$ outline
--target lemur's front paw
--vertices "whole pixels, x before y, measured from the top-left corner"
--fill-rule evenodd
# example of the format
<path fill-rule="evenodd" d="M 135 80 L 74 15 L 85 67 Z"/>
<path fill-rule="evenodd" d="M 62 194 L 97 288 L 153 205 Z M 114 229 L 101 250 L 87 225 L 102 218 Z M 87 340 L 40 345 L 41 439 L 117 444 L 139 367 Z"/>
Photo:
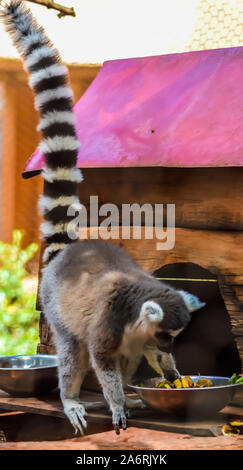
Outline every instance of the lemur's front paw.
<path fill-rule="evenodd" d="M 119 407 L 119 408 L 114 409 L 114 410 L 112 413 L 112 422 L 117 435 L 121 434 L 120 433 L 120 425 L 124 431 L 125 430 L 127 429 L 126 420 L 126 414 L 124 409 Z"/>
<path fill-rule="evenodd" d="M 86 414 L 85 408 L 79 400 L 71 399 L 63 399 L 62 403 L 63 401 L 64 412 L 68 418 L 75 430 L 75 434 L 77 434 L 79 430 L 82 435 L 83 435 L 86 429 L 87 425 L 87 423 L 84 417 Z"/>

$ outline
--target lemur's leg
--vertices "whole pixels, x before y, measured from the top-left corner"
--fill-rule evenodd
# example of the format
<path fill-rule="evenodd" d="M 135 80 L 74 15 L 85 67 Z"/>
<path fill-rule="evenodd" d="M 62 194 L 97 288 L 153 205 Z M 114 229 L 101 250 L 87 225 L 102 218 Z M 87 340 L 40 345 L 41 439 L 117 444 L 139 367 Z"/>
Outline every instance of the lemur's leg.
<path fill-rule="evenodd" d="M 87 425 L 85 418 L 86 412 L 84 407 L 79 398 L 81 384 L 88 369 L 89 359 L 87 348 L 84 343 L 83 343 L 73 335 L 63 332 L 55 335 L 58 361 L 58 369 L 59 381 L 60 395 L 65 413 L 73 426 L 77 434 L 79 429 L 82 435 Z"/>
<path fill-rule="evenodd" d="M 104 396 L 109 406 L 112 413 L 112 421 L 115 430 L 117 434 L 120 434 L 120 424 L 125 431 L 126 427 L 125 398 L 123 390 L 121 369 L 120 368 L 119 362 L 111 358 L 105 357 L 98 352 L 94 353 L 90 350 L 90 355 L 93 367 L 103 390 Z"/>
<path fill-rule="evenodd" d="M 141 359 L 141 354 L 137 354 L 132 357 L 128 359 L 129 358 L 122 358 L 121 363 L 123 385 L 124 389 L 127 385 L 132 383 L 132 379 L 138 367 L 139 363 Z"/>
<path fill-rule="evenodd" d="M 123 383 L 124 389 L 127 385 L 132 383 L 132 379 L 137 369 L 141 359 L 141 354 L 137 355 L 133 357 L 128 359 L 122 368 L 122 373 Z M 127 396 L 125 396 L 125 400 L 126 406 L 128 409 L 137 408 L 142 408 L 146 407 L 146 406 L 141 399 L 137 398 L 134 399 Z"/>

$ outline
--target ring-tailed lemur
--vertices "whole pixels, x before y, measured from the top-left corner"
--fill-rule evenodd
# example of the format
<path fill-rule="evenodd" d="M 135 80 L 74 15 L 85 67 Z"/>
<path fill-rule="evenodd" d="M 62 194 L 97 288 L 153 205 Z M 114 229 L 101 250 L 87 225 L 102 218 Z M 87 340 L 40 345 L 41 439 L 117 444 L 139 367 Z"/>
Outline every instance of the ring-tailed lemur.
<path fill-rule="evenodd" d="M 76 136 L 73 109 L 72 93 L 68 84 L 66 67 L 60 63 L 58 52 L 49 41 L 42 27 L 38 26 L 31 14 L 20 1 L 10 1 L 9 6 L 2 7 L 1 14 L 7 30 L 11 35 L 29 73 L 29 82 L 35 93 L 35 104 L 41 115 L 39 128 L 43 137 L 40 146 L 45 155 L 45 166 L 42 172 L 45 182 L 44 191 L 40 204 L 43 214 L 42 234 L 47 246 L 44 252 L 45 267 L 43 273 L 40 290 L 42 307 L 54 334 L 58 360 L 60 394 L 65 413 L 76 430 L 83 432 L 86 427 L 85 409 L 79 398 L 82 382 L 91 362 L 112 413 L 112 420 L 117 433 L 121 427 L 126 430 L 126 419 L 124 387 L 131 379 L 144 353 L 152 365 L 158 354 L 162 355 L 161 365 L 169 374 L 178 375 L 171 352 L 174 337 L 187 326 L 191 317 L 190 313 L 204 305 L 195 297 L 182 291 L 178 291 L 162 283 L 140 268 L 130 256 L 119 247 L 108 242 L 92 240 L 74 243 L 68 236 L 67 229 L 70 218 L 66 213 L 70 205 L 79 209 L 78 186 L 82 178 L 81 172 L 76 167 L 79 142 Z"/>

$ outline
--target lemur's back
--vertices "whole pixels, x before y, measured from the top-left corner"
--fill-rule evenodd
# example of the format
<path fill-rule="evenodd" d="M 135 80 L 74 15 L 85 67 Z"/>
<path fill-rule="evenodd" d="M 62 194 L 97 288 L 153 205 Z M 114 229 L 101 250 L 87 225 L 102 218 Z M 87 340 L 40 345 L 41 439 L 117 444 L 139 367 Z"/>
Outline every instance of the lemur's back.
<path fill-rule="evenodd" d="M 125 274 L 131 274 L 134 272 L 142 274 L 145 272 L 141 270 L 132 257 L 120 247 L 107 241 L 97 240 L 84 240 L 68 246 L 57 255 L 56 259 L 49 263 L 47 270 L 55 269 L 56 274 L 60 279 L 69 279 L 75 281 L 83 271 L 90 273 L 91 275 L 98 276 L 110 270 L 115 271 L 113 270 L 119 271 Z"/>
<path fill-rule="evenodd" d="M 126 282 L 137 282 L 141 283 L 141 280 L 152 280 L 151 276 L 143 271 L 136 263 L 131 256 L 118 246 L 112 244 L 105 241 L 95 240 L 85 240 L 66 247 L 61 251 L 57 255 L 46 267 L 43 271 L 40 293 L 41 300 L 50 322 L 57 323 L 57 318 L 60 324 L 65 325 L 73 332 L 82 336 L 85 330 L 88 335 L 88 329 L 91 324 L 96 321 L 99 316 L 104 318 L 107 313 L 106 306 L 111 300 L 114 290 L 118 290 L 119 286 Z M 56 307 L 54 311 L 50 306 L 54 303 Z"/>

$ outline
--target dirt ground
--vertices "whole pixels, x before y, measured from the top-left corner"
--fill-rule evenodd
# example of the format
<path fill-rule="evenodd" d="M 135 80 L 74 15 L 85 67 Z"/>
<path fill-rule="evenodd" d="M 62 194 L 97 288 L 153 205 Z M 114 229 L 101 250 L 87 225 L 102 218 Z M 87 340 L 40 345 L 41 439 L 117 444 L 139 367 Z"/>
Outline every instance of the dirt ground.
<path fill-rule="evenodd" d="M 15 442 L 0 442 L 0 450 L 243 450 L 243 436 L 230 437 L 226 436 L 210 437 L 194 437 L 186 434 L 182 434 L 134 428 L 129 428 L 125 431 L 122 431 L 119 437 L 112 431 L 81 437 L 52 441 L 48 441 L 44 440 L 36 442 L 30 440 Z"/>
<path fill-rule="evenodd" d="M 112 450 L 202 450 L 243 450 L 243 436 L 237 437 L 228 437 L 224 436 L 216 437 L 194 437 L 187 435 L 177 434 L 159 431 L 151 431 L 131 428 L 119 437 L 113 431 L 80 438 L 76 438 L 59 441 L 23 442 L 5 442 L 0 443 L 0 450 Z"/>

